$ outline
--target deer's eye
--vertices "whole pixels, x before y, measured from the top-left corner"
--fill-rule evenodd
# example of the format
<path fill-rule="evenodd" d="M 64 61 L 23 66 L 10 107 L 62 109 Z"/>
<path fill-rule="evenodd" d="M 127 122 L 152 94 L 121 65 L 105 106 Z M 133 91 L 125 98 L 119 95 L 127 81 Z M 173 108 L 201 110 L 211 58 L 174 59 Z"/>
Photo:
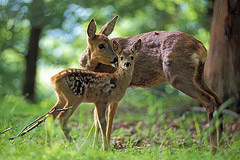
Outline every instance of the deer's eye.
<path fill-rule="evenodd" d="M 99 43 L 98 48 L 101 49 L 105 48 L 104 44 L 100 44 Z"/>
<path fill-rule="evenodd" d="M 123 57 L 120 57 L 120 60 L 123 60 Z"/>
<path fill-rule="evenodd" d="M 134 58 L 133 56 L 130 57 L 132 61 Z"/>

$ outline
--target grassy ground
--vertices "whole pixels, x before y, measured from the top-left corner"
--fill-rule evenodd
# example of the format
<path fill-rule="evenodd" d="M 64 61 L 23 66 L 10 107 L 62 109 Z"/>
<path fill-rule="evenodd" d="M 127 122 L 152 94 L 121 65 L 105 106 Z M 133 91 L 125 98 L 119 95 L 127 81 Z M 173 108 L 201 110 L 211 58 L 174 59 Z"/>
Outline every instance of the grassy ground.
<path fill-rule="evenodd" d="M 105 152 L 101 151 L 100 144 L 93 149 L 90 143 L 81 148 L 81 145 L 87 136 L 92 123 L 92 115 L 93 105 L 89 104 L 82 104 L 71 118 L 69 124 L 72 128 L 71 135 L 74 139 L 74 143 L 68 143 L 65 139 L 59 126 L 58 122 L 54 122 L 54 127 L 51 131 L 51 148 L 45 142 L 46 138 L 44 125 L 41 125 L 23 137 L 19 137 L 12 145 L 9 138 L 18 134 L 23 127 L 40 116 L 45 113 L 54 105 L 55 101 L 51 99 L 44 100 L 37 104 L 33 104 L 27 103 L 24 99 L 14 96 L 6 96 L 0 99 L 0 132 L 7 128 L 12 127 L 13 129 L 1 135 L 0 136 L 0 160 L 25 159 L 104 159 L 138 159 L 225 159 L 240 159 L 240 120 L 227 115 L 224 116 L 224 124 L 225 132 L 223 136 L 223 144 L 214 155 L 209 152 L 207 118 L 205 113 L 195 113 L 189 112 L 181 113 L 177 112 L 171 113 L 165 113 L 167 108 L 161 106 L 175 106 L 191 105 L 191 100 L 185 96 L 181 95 L 177 97 L 159 98 L 143 93 L 136 98 L 132 95 L 130 90 L 120 105 L 114 122 L 111 147 Z"/>

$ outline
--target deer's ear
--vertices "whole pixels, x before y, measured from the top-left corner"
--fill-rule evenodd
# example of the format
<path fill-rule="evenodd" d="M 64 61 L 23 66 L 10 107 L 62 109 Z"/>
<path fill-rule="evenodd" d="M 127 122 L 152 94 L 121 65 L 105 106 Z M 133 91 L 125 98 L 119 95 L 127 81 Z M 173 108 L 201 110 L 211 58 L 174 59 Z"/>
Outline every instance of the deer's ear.
<path fill-rule="evenodd" d="M 135 45 L 133 45 L 131 50 L 135 53 L 139 51 L 141 47 L 141 39 L 138 40 L 138 41 L 133 44 Z"/>
<path fill-rule="evenodd" d="M 89 24 L 87 30 L 87 34 L 90 39 L 91 39 L 95 36 L 96 30 L 96 23 L 94 19 L 92 19 Z"/>
<path fill-rule="evenodd" d="M 114 52 L 118 55 L 121 51 L 122 49 L 119 43 L 118 42 L 114 40 L 113 43 L 113 48 Z"/>
<path fill-rule="evenodd" d="M 105 36 L 109 36 L 112 32 L 114 28 L 118 18 L 118 16 L 115 16 L 115 17 L 103 26 L 100 31 L 99 34 L 104 34 Z"/>

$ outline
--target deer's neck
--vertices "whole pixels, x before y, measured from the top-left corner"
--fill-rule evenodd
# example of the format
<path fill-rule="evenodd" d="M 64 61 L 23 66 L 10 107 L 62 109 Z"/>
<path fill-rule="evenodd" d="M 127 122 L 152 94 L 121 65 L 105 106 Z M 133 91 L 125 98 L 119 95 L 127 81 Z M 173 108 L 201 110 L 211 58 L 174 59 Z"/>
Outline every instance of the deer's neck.
<path fill-rule="evenodd" d="M 79 61 L 81 66 L 85 69 L 89 70 L 93 70 L 97 67 L 98 63 L 99 62 L 93 62 L 95 61 L 91 60 L 91 52 L 89 46 L 88 46 L 83 53 L 80 59 L 80 61 Z"/>
<path fill-rule="evenodd" d="M 129 86 L 130 83 L 132 78 L 133 70 L 133 66 L 131 69 L 127 70 L 126 70 L 122 68 L 118 68 L 116 72 L 115 71 L 115 76 L 117 80 L 118 83 L 123 86 Z"/>

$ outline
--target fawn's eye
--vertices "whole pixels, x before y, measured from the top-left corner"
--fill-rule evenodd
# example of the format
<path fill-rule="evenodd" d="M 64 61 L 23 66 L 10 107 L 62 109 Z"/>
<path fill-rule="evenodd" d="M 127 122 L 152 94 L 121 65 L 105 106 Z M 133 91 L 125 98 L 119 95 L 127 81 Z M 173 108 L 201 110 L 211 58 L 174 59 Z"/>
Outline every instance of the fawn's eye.
<path fill-rule="evenodd" d="M 99 43 L 98 48 L 101 49 L 105 48 L 104 44 L 100 44 Z"/>
<path fill-rule="evenodd" d="M 134 58 L 133 56 L 130 57 L 132 61 Z"/>
<path fill-rule="evenodd" d="M 120 60 L 123 60 L 123 57 L 120 57 Z"/>

